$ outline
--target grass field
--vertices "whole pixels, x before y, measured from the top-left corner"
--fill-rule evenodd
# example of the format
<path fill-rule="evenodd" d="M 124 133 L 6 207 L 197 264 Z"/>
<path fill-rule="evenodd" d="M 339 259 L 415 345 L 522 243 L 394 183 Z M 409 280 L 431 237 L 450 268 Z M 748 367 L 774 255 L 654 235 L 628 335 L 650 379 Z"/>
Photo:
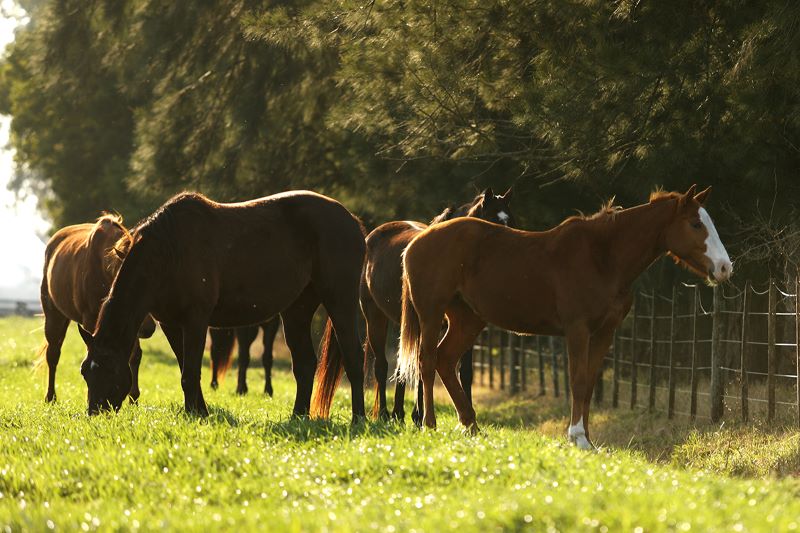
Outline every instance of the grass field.
<path fill-rule="evenodd" d="M 202 421 L 183 414 L 177 366 L 161 334 L 144 343 L 140 406 L 125 405 L 120 413 L 89 419 L 85 413 L 85 387 L 77 370 L 84 351 L 73 326 L 66 342 L 57 383 L 58 404 L 44 405 L 45 374 L 31 371 L 31 362 L 43 339 L 39 319 L 0 319 L 0 524 L 11 530 L 84 529 L 154 529 L 205 530 L 213 527 L 282 530 L 350 530 L 420 531 L 496 529 L 571 530 L 791 530 L 800 527 L 800 433 L 782 429 L 695 427 L 639 413 L 599 411 L 594 428 L 596 440 L 607 444 L 599 454 L 575 450 L 564 441 L 565 411 L 563 400 L 512 400 L 479 390 L 478 420 L 484 422 L 481 436 L 462 436 L 449 403 L 441 402 L 438 432 L 421 432 L 408 425 L 369 423 L 351 429 L 348 398 L 346 389 L 340 389 L 332 422 L 289 419 L 295 386 L 287 364 L 276 365 L 274 400 L 255 393 L 243 398 L 235 396 L 233 375 L 215 392 L 207 388 L 207 371 L 203 382 L 212 416 Z M 251 371 L 250 391 L 258 391 L 262 371 L 257 363 Z"/>

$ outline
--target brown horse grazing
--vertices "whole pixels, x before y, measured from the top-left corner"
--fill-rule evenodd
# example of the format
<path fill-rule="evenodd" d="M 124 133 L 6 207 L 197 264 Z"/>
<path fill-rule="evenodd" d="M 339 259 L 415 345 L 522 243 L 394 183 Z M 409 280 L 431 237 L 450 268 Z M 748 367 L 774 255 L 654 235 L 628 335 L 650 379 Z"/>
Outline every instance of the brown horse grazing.
<path fill-rule="evenodd" d="M 107 296 L 113 279 L 121 263 L 121 259 L 112 251 L 117 240 L 130 238 L 128 231 L 122 224 L 122 219 L 116 215 L 104 214 L 93 224 L 89 223 L 68 226 L 57 231 L 51 238 L 46 246 L 43 278 L 41 286 L 41 302 L 45 320 L 44 326 L 46 342 L 42 358 L 46 360 L 49 372 L 46 401 L 50 402 L 56 400 L 55 383 L 56 371 L 64 338 L 70 321 L 75 321 L 79 327 L 89 330 L 94 330 L 102 301 Z M 142 351 L 137 339 L 129 356 L 134 381 L 129 389 L 131 400 L 135 402 L 139 398 L 138 372 Z M 141 338 L 149 338 L 155 330 L 155 322 L 147 316 L 138 332 Z"/>
<path fill-rule="evenodd" d="M 246 202 L 225 204 L 214 202 L 199 194 L 185 193 L 175 196 L 132 231 L 133 239 L 106 301 L 102 306 L 94 336 L 87 335 L 88 353 L 80 368 L 88 387 L 88 408 L 90 415 L 108 407 L 119 409 L 131 379 L 125 359 L 134 342 L 136 326 L 149 311 L 159 321 L 182 369 L 181 382 L 187 411 L 204 416 L 209 413 L 201 390 L 201 366 L 208 327 L 229 328 L 261 323 L 281 313 L 287 345 L 291 351 L 297 387 L 294 415 L 308 414 L 316 362 L 311 336 L 311 320 L 320 303 L 326 308 L 334 333 L 323 347 L 324 351 L 342 351 L 352 391 L 353 418 L 364 416 L 363 382 L 357 326 L 358 308 L 358 288 L 365 249 L 363 228 L 358 219 L 337 201 L 309 191 L 292 191 Z"/>
<path fill-rule="evenodd" d="M 437 370 L 456 407 L 460 422 L 472 431 L 477 430 L 475 414 L 454 374 L 458 358 L 488 322 L 522 334 L 564 335 L 567 340 L 572 401 L 569 438 L 581 448 L 592 448 L 588 432 L 589 410 L 593 388 L 616 329 L 632 305 L 631 284 L 655 260 L 666 253 L 697 274 L 717 283 L 730 278 L 732 265 L 704 205 L 711 188 L 697 194 L 693 185 L 686 194 L 655 192 L 648 203 L 628 209 L 608 207 L 591 217 L 573 217 L 547 232 L 530 232 L 514 230 L 473 219 L 461 219 L 434 226 L 419 234 L 406 249 L 404 267 L 399 375 L 407 382 L 415 382 L 421 373 L 424 391 L 424 422 L 429 428 L 436 425 L 433 401 L 433 377 Z M 445 315 L 449 326 L 443 339 L 439 341 L 441 323 Z"/>
<path fill-rule="evenodd" d="M 372 415 L 377 418 L 388 419 L 386 388 L 388 373 L 388 363 L 385 350 L 389 321 L 399 325 L 401 313 L 400 303 L 402 288 L 402 253 L 409 242 L 427 226 L 423 222 L 395 221 L 380 225 L 367 236 L 367 253 L 360 288 L 361 307 L 367 323 L 367 337 L 364 344 L 364 356 L 365 366 L 371 353 L 375 356 L 376 396 Z M 469 202 L 456 209 L 448 208 L 432 220 L 432 224 L 463 216 L 475 217 L 505 225 L 514 224 L 514 219 L 509 205 L 512 195 L 510 187 L 504 195 L 495 195 L 489 187 Z M 319 401 L 315 400 L 314 405 L 320 405 L 318 416 L 328 417 L 332 395 L 341 374 L 341 363 L 328 360 L 320 363 L 317 379 Z M 463 358 L 460 370 L 461 384 L 471 396 L 472 372 L 472 353 L 469 349 Z M 398 420 L 404 420 L 405 383 L 398 382 L 395 390 L 394 405 L 391 417 Z M 421 418 L 416 411 L 422 407 L 418 401 L 412 416 L 416 421 Z"/>
<path fill-rule="evenodd" d="M 263 331 L 262 342 L 263 346 L 262 363 L 265 373 L 265 382 L 264 393 L 272 397 L 273 391 L 271 376 L 271 372 L 273 361 L 273 345 L 280 323 L 280 318 L 276 317 L 266 322 L 253 326 L 248 326 L 232 329 L 220 329 L 210 328 L 209 332 L 211 340 L 210 352 L 212 377 L 210 385 L 213 389 L 217 389 L 219 383 L 232 363 L 232 353 L 235 340 L 238 345 L 238 379 L 236 393 L 242 395 L 247 394 L 248 390 L 246 376 L 250 361 L 250 347 L 257 337 L 259 329 Z"/>

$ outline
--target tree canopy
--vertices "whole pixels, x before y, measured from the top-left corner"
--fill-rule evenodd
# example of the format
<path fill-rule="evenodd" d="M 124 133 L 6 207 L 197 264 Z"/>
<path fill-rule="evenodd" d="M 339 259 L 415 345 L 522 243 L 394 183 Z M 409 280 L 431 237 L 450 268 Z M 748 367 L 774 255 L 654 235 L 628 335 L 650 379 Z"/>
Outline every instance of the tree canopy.
<path fill-rule="evenodd" d="M 671 2 L 574 0 L 515 2 L 496 0 L 379 1 L 333 0 L 170 2 L 162 0 L 21 0 L 31 19 L 0 61 L 0 112 L 12 115 L 12 144 L 17 151 L 18 172 L 13 187 L 35 189 L 56 226 L 86 220 L 104 209 L 117 210 L 135 220 L 176 192 L 193 188 L 221 200 L 243 199 L 294 188 L 310 188 L 335 196 L 372 225 L 395 218 L 429 219 L 446 205 L 464 202 L 484 187 L 516 187 L 515 209 L 525 228 L 542 230 L 580 209 L 588 212 L 613 195 L 623 206 L 643 202 L 654 186 L 683 190 L 693 183 L 715 186 L 712 198 L 717 225 L 739 263 L 771 261 L 771 268 L 795 259 L 799 241 L 793 198 L 800 192 L 800 4 L 775 0 L 675 1 Z"/>

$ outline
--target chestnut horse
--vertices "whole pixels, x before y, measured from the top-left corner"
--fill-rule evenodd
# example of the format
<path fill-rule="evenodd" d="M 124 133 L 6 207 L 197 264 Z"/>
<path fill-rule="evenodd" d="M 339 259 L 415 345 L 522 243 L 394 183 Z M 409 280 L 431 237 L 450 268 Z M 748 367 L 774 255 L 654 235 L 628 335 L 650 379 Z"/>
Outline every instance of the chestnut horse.
<path fill-rule="evenodd" d="M 367 236 L 367 255 L 360 285 L 360 300 L 367 326 L 367 334 L 364 346 L 364 358 L 365 368 L 371 352 L 375 357 L 376 395 L 373 411 L 373 417 L 386 419 L 390 416 L 386 407 L 386 383 L 388 375 L 388 364 L 385 349 L 389 320 L 399 325 L 402 266 L 402 253 L 408 243 L 427 226 L 423 222 L 405 221 L 396 221 L 382 224 Z M 503 224 L 513 223 L 513 216 L 509 207 L 512 194 L 510 187 L 504 195 L 495 195 L 490 187 L 469 202 L 455 209 L 449 207 L 431 221 L 431 225 L 461 216 L 477 217 Z M 341 361 L 325 359 L 320 362 L 317 378 L 318 386 L 312 405 L 312 413 L 323 418 L 329 416 L 332 398 L 341 376 Z M 469 349 L 465 354 L 460 369 L 461 382 L 468 395 L 471 395 L 472 373 L 472 353 Z M 404 420 L 405 383 L 397 382 L 392 419 Z M 411 417 L 418 424 L 421 420 L 421 387 L 420 394 Z"/>
<path fill-rule="evenodd" d="M 210 385 L 213 389 L 217 389 L 219 382 L 231 365 L 234 342 L 238 345 L 238 379 L 236 392 L 241 395 L 248 394 L 246 375 L 250 361 L 250 347 L 257 337 L 259 329 L 263 332 L 262 339 L 263 350 L 262 355 L 262 363 L 265 373 L 265 380 L 264 393 L 272 397 L 273 393 L 271 374 L 273 359 L 273 345 L 281 321 L 276 317 L 268 321 L 254 326 L 248 326 L 232 329 L 222 329 L 210 328 L 209 332 L 211 340 L 210 350 L 212 379 Z"/>
<path fill-rule="evenodd" d="M 375 358 L 376 392 L 373 414 L 375 418 L 404 420 L 405 383 L 401 382 L 396 383 L 393 409 L 391 415 L 387 411 L 386 388 L 388 373 L 388 363 L 385 348 L 389 323 L 399 324 L 401 315 L 402 269 L 402 254 L 409 242 L 426 227 L 425 223 L 410 221 L 393 221 L 379 226 L 366 237 L 367 253 L 360 288 L 361 308 L 366 320 L 367 332 L 364 348 L 365 366 L 371 353 Z M 505 225 L 513 225 L 514 221 L 510 206 L 512 190 L 508 189 L 504 195 L 495 195 L 490 187 L 469 202 L 456 209 L 448 208 L 431 221 L 430 225 L 466 215 Z M 341 367 L 323 363 L 318 370 L 318 392 L 329 390 L 330 397 L 337 383 L 331 379 L 341 373 Z M 472 350 L 468 349 L 462 358 L 459 373 L 462 386 L 471 402 L 471 388 L 473 376 L 472 359 Z M 418 388 L 419 398 L 412 413 L 415 423 L 421 423 L 421 388 Z M 319 413 L 327 417 L 330 401 Z"/>
<path fill-rule="evenodd" d="M 694 185 L 685 194 L 656 192 L 648 203 L 627 209 L 607 207 L 592 217 L 573 217 L 547 232 L 530 232 L 515 230 L 473 219 L 461 219 L 433 226 L 418 235 L 405 250 L 404 265 L 399 377 L 414 384 L 421 375 L 424 392 L 424 422 L 427 427 L 436 427 L 433 399 L 434 374 L 437 370 L 456 407 L 460 422 L 471 431 L 477 431 L 475 412 L 454 374 L 459 357 L 488 322 L 521 334 L 562 335 L 566 337 L 572 398 L 568 438 L 582 449 L 592 449 L 588 431 L 590 399 L 614 332 L 632 305 L 631 284 L 653 262 L 666 252 L 693 272 L 716 283 L 729 279 L 733 267 L 704 205 L 711 188 L 696 194 Z M 447 318 L 448 328 L 443 339 L 439 341 L 442 318 Z"/>
<path fill-rule="evenodd" d="M 308 414 L 317 359 L 311 337 L 311 320 L 320 303 L 326 308 L 334 333 L 323 347 L 323 351 L 341 350 L 352 393 L 353 418 L 364 418 L 363 377 L 357 327 L 358 310 L 358 288 L 365 249 L 363 228 L 359 220 L 337 201 L 309 191 L 292 191 L 246 202 L 225 204 L 212 201 L 199 194 L 185 193 L 175 196 L 131 232 L 134 237 L 106 301 L 102 306 L 94 335 L 87 335 L 88 353 L 80 368 L 88 387 L 88 408 L 90 415 L 107 408 L 119 409 L 131 378 L 125 359 L 135 339 L 136 324 L 149 312 L 158 320 L 179 362 L 186 410 L 204 417 L 209 413 L 201 390 L 201 366 L 208 327 L 229 328 L 261 323 L 280 313 L 298 387 L 293 412 L 296 416 Z"/>
<path fill-rule="evenodd" d="M 121 217 L 105 213 L 96 222 L 67 226 L 57 231 L 47 243 L 40 297 L 45 320 L 44 328 L 46 341 L 37 365 L 44 359 L 48 366 L 48 387 L 45 400 L 49 402 L 56 400 L 55 377 L 63 342 L 70 321 L 76 322 L 79 328 L 91 331 L 95 328 L 100 307 L 110 288 L 113 279 L 121 263 L 121 259 L 112 251 L 117 240 L 130 238 L 128 231 L 123 225 Z M 140 394 L 138 383 L 138 370 L 142 354 L 138 339 L 128 353 L 132 374 L 132 385 L 128 390 L 131 400 L 135 402 Z M 139 338 L 149 338 L 154 333 L 155 324 L 151 317 L 146 317 L 139 331 Z"/>

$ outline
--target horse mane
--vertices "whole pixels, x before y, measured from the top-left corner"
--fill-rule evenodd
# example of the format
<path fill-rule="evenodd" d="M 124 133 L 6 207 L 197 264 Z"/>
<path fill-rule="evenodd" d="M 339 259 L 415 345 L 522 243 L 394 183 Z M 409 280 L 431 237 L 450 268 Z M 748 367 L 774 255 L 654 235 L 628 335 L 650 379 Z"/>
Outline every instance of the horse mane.
<path fill-rule="evenodd" d="M 131 235 L 129 231 L 123 224 L 123 217 L 117 213 L 103 211 L 96 220 L 94 225 L 87 236 L 87 241 L 91 243 L 98 233 L 104 231 L 104 226 L 110 225 L 123 234 L 106 253 L 102 255 L 102 264 L 105 271 L 113 274 L 119 265 L 119 261 L 114 251 L 119 246 L 123 246 L 120 244 L 131 240 Z"/>
<path fill-rule="evenodd" d="M 429 223 L 429 225 L 432 225 L 450 220 L 450 219 L 454 218 L 454 214 L 455 212 L 452 207 L 448 206 L 439 214 L 432 219 Z"/>
<path fill-rule="evenodd" d="M 583 221 L 595 221 L 599 222 L 608 221 L 613 221 L 618 213 L 623 210 L 623 206 L 615 205 L 615 197 L 612 197 L 601 205 L 600 209 L 593 214 L 587 215 L 579 211 L 577 215 L 570 216 L 560 224 L 562 226 L 566 224 Z"/>
<path fill-rule="evenodd" d="M 672 191 L 672 192 L 664 190 L 660 187 L 658 187 L 651 192 L 649 198 L 649 202 L 663 201 L 680 198 L 682 195 L 681 193 Z"/>

